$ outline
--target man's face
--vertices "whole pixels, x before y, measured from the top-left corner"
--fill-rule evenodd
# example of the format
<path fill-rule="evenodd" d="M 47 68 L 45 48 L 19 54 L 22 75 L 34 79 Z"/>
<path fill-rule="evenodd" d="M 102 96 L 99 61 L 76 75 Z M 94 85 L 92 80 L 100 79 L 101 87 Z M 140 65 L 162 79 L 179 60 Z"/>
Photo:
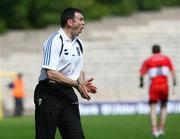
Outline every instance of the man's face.
<path fill-rule="evenodd" d="M 83 29 L 85 24 L 83 15 L 80 13 L 78 13 L 76 12 L 73 20 L 71 21 L 73 21 L 72 26 L 72 34 L 73 32 L 74 36 L 78 36 L 80 32 L 81 34 L 82 30 Z"/>

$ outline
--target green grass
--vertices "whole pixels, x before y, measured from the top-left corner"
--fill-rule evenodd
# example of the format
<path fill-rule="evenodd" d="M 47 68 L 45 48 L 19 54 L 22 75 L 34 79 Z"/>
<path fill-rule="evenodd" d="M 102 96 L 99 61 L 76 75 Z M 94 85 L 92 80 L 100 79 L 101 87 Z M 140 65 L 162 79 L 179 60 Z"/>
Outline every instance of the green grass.
<path fill-rule="evenodd" d="M 150 133 L 149 119 L 148 115 L 134 115 L 130 116 L 86 116 L 82 117 L 82 123 L 83 127 L 86 137 L 86 139 L 153 139 L 153 138 Z M 0 121 L 0 139 L 33 139 L 35 134 L 34 129 L 34 117 L 20 117 L 18 118 L 5 118 L 1 120 Z M 180 139 L 180 115 L 176 114 L 178 115 L 168 115 L 166 131 L 166 135 L 163 137 L 159 137 L 159 139 Z M 57 131 L 56 138 L 56 139 L 60 139 L 60 135 Z"/>

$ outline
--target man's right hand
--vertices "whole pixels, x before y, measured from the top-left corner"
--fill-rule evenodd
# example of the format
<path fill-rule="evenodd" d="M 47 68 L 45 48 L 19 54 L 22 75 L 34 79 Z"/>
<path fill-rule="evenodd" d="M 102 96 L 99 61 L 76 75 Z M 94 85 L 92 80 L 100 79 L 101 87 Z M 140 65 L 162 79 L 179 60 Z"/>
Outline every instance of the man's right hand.
<path fill-rule="evenodd" d="M 143 76 L 140 76 L 140 82 L 139 87 L 142 88 L 143 88 L 144 85 L 143 80 Z"/>
<path fill-rule="evenodd" d="M 81 97 L 88 100 L 89 101 L 91 99 L 89 94 L 88 93 L 87 89 L 85 84 L 81 83 L 80 82 L 77 88 L 78 92 L 80 93 Z"/>
<path fill-rule="evenodd" d="M 140 83 L 139 86 L 141 88 L 143 88 L 143 83 Z"/>

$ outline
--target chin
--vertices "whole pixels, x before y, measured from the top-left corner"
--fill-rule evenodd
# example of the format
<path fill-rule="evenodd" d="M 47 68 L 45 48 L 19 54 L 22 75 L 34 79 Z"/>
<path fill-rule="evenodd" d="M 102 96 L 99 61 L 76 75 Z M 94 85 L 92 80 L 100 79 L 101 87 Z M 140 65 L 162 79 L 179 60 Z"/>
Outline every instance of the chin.
<path fill-rule="evenodd" d="M 81 32 L 81 31 L 77 33 L 77 37 Z"/>
<path fill-rule="evenodd" d="M 75 37 L 79 36 L 79 32 L 78 34 L 75 34 Z"/>
<path fill-rule="evenodd" d="M 82 29 L 79 33 L 79 34 L 83 32 Z"/>

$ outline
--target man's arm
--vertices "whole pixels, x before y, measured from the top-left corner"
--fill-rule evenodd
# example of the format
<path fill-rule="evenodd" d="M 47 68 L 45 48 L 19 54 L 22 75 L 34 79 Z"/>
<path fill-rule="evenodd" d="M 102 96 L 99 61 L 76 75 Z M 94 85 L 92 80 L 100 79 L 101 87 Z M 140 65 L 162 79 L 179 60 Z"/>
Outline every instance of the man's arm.
<path fill-rule="evenodd" d="M 59 82 L 59 83 L 64 85 L 67 86 L 71 87 L 75 87 L 81 95 L 82 97 L 88 100 L 90 100 L 90 96 L 89 96 L 86 88 L 85 83 L 81 83 L 80 80 L 78 80 L 76 81 L 71 79 L 67 77 L 63 74 L 57 71 L 53 70 L 47 70 L 47 74 L 49 79 Z"/>
<path fill-rule="evenodd" d="M 177 84 L 176 75 L 174 70 L 172 71 L 171 72 L 173 83 L 173 85 L 176 86 Z"/>
<path fill-rule="evenodd" d="M 167 57 L 167 59 L 169 66 L 168 64 L 172 78 L 173 84 L 173 86 L 176 86 L 177 82 L 176 79 L 176 75 L 174 66 L 170 58 Z"/>
<path fill-rule="evenodd" d="M 148 60 L 149 59 L 145 60 L 141 66 L 139 73 L 140 76 L 139 77 L 140 82 L 139 83 L 139 87 L 142 88 L 144 87 L 144 77 L 148 70 Z"/>
<path fill-rule="evenodd" d="M 63 74 L 57 71 L 53 70 L 49 70 L 51 69 L 47 70 L 47 74 L 48 78 L 57 82 L 66 86 L 73 87 L 77 88 L 78 86 L 78 82 L 67 77 Z"/>
<path fill-rule="evenodd" d="M 85 78 L 84 71 L 82 71 L 81 70 L 80 75 L 78 79 L 78 81 L 84 84 L 85 84 Z"/>

